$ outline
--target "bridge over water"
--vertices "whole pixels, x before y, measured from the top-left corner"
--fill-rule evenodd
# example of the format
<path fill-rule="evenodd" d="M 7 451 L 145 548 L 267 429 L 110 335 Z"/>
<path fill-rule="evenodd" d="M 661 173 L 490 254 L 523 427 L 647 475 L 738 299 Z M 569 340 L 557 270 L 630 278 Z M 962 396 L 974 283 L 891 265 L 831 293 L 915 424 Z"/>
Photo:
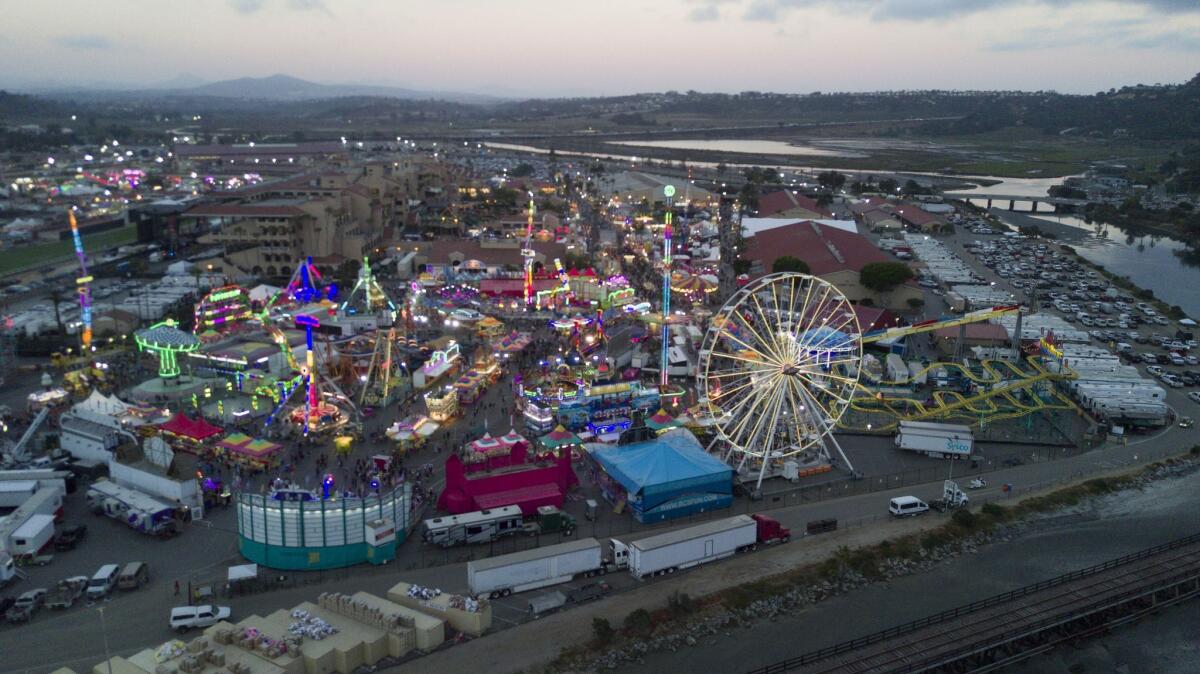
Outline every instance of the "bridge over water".
<path fill-rule="evenodd" d="M 1053 197 L 1049 196 L 1037 197 L 1026 195 L 994 194 L 979 194 L 967 192 L 945 192 L 942 196 L 946 199 L 985 202 L 988 209 L 993 208 L 993 202 L 1008 201 L 1008 210 L 1016 210 L 1016 202 L 1032 202 L 1031 212 L 1037 212 L 1040 204 L 1049 204 L 1052 211 L 1056 211 L 1062 206 L 1080 207 L 1088 203 L 1087 199 L 1077 199 Z"/>

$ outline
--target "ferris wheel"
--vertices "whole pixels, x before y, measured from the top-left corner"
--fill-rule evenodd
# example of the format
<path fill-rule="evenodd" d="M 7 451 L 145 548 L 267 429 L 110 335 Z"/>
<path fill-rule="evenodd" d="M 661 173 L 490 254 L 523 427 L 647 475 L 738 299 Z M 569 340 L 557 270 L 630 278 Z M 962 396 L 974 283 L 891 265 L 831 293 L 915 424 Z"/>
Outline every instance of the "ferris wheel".
<path fill-rule="evenodd" d="M 854 469 L 832 434 L 838 420 L 847 409 L 856 388 L 862 352 L 861 332 L 853 306 L 836 287 L 817 277 L 796 273 L 778 273 L 760 277 L 738 290 L 712 319 L 701 350 L 699 389 L 718 417 L 716 442 L 723 444 L 723 454 L 743 480 L 757 479 L 756 489 L 765 477 L 787 473 L 787 461 L 802 465 L 830 464 L 835 451 L 848 469 Z"/>

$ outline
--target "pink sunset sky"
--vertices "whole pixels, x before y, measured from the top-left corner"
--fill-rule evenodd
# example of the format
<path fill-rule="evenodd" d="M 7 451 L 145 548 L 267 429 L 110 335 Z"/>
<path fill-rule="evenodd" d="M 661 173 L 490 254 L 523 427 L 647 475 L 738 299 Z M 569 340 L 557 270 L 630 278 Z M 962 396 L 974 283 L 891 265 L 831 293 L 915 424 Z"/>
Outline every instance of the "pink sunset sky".
<path fill-rule="evenodd" d="M 440 0 L 206 0 L 199 2 L 57 0 L 50 3 L 9 3 L 0 32 L 0 84 L 12 87 L 56 84 L 155 85 L 188 73 L 207 81 L 282 73 L 319 82 L 385 84 L 421 89 L 526 96 L 604 95 L 667 90 L 804 92 L 926 88 L 1055 90 L 1088 93 L 1126 84 L 1186 81 L 1200 70 L 1200 3 L 1196 0 L 732 0 Z"/>

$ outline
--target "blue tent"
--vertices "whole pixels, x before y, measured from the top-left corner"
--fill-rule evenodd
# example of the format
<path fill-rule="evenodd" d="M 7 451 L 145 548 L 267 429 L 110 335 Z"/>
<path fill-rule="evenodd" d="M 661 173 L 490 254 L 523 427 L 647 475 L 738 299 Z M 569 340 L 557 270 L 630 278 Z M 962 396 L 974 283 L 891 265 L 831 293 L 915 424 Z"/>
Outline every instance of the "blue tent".
<path fill-rule="evenodd" d="M 604 471 L 627 492 L 629 503 L 639 521 L 653 522 L 729 506 L 732 501 L 732 468 L 706 452 L 692 433 L 685 429 L 674 429 L 652 440 L 625 445 L 594 447 L 591 452 Z"/>

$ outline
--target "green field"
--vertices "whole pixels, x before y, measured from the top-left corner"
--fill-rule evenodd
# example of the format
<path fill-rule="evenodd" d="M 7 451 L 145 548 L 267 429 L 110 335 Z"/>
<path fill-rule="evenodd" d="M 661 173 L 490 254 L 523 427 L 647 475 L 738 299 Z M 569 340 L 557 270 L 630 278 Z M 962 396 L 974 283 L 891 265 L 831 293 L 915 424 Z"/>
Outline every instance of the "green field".
<path fill-rule="evenodd" d="M 63 261 L 74 256 L 73 241 L 67 240 L 14 248 L 0 251 L 0 276 L 5 276 L 25 271 L 49 263 Z M 130 226 L 83 237 L 84 249 L 92 256 L 107 249 L 135 242 L 137 235 L 136 227 Z"/>

